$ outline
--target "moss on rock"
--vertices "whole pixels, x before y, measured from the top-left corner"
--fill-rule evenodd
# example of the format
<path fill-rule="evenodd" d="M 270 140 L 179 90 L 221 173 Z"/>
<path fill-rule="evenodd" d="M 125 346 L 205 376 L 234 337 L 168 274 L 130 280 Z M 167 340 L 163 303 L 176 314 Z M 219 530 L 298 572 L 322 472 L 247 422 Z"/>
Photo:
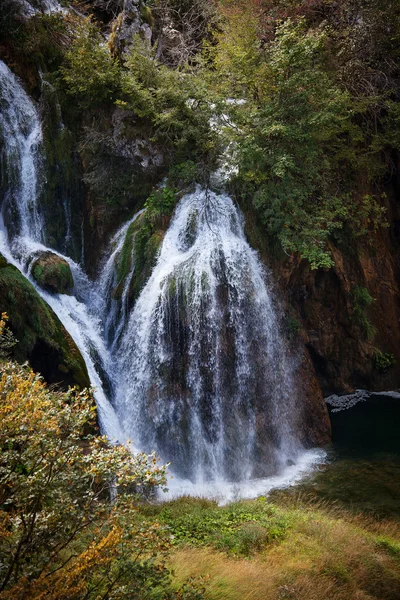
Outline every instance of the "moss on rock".
<path fill-rule="evenodd" d="M 49 384 L 56 383 L 65 388 L 70 385 L 77 385 L 82 388 L 90 386 L 90 381 L 85 363 L 77 346 L 58 318 L 52 310 L 44 301 L 32 285 L 21 273 L 17 268 L 7 262 L 4 257 L 0 255 L 0 310 L 9 313 L 9 327 L 19 341 L 13 349 L 13 358 L 19 362 L 29 361 L 34 370 L 41 373 Z"/>
<path fill-rule="evenodd" d="M 41 252 L 33 262 L 31 272 L 33 277 L 40 287 L 51 293 L 70 294 L 74 284 L 73 278 L 70 266 L 66 260 L 51 252 Z"/>
<path fill-rule="evenodd" d="M 133 268 L 132 259 L 133 257 L 135 268 L 134 275 L 131 280 L 129 292 L 129 302 L 132 303 L 136 300 L 151 274 L 153 268 L 161 245 L 164 238 L 165 233 L 164 229 L 154 229 L 149 226 L 144 213 L 130 225 L 127 232 L 117 267 L 117 276 L 118 284 L 114 290 L 113 295 L 116 300 L 120 299 L 127 280 L 131 273 Z"/>

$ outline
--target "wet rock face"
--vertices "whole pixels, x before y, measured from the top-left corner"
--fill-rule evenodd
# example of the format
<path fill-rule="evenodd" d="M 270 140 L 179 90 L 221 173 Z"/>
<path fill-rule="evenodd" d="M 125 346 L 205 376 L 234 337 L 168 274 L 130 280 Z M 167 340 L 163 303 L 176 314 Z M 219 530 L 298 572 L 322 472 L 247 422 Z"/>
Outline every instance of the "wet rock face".
<path fill-rule="evenodd" d="M 34 287 L 20 272 L 17 268 L 9 264 L 0 254 L 0 311 L 6 311 L 9 317 L 8 324 L 18 341 L 12 350 L 12 358 L 22 363 L 28 361 L 34 370 L 42 374 L 47 383 L 52 384 L 56 383 L 65 389 L 70 385 L 77 385 L 82 388 L 91 386 L 86 366 L 78 347 L 51 308 L 44 302 Z"/>
<path fill-rule="evenodd" d="M 398 192 L 388 189 L 386 204 L 388 227 L 371 234 L 367 242 L 364 238 L 350 240 L 346 243 L 336 244 L 332 242 L 330 248 L 335 266 L 328 270 L 311 270 L 306 260 L 301 261 L 298 256 L 272 258 L 267 246 L 263 241 L 263 232 L 255 223 L 254 215 L 246 214 L 249 237 L 254 247 L 259 249 L 265 263 L 271 266 L 286 304 L 285 312 L 294 314 L 300 326 L 299 345 L 304 345 L 313 365 L 324 396 L 335 394 L 348 394 L 359 388 L 377 391 L 399 388 L 400 384 L 400 240 L 398 229 L 400 207 L 397 202 Z M 360 312 L 354 292 L 357 287 L 367 291 L 371 298 L 371 304 L 360 308 L 365 318 L 360 320 Z M 378 352 L 394 357 L 393 365 L 386 369 L 379 369 L 376 358 Z M 370 332 L 366 331 L 366 318 L 370 326 Z"/>
<path fill-rule="evenodd" d="M 132 112 L 124 109 L 116 108 L 112 116 L 112 134 L 115 151 L 118 155 L 131 161 L 133 165 L 146 171 L 148 170 L 155 172 L 165 164 L 165 157 L 160 148 L 150 141 L 148 137 L 135 124 L 135 118 Z"/>
<path fill-rule="evenodd" d="M 51 252 L 41 252 L 33 261 L 31 269 L 31 274 L 40 287 L 51 293 L 70 294 L 74 285 L 73 277 L 68 262 L 59 256 Z"/>
<path fill-rule="evenodd" d="M 329 271 L 310 271 L 307 265 L 299 264 L 291 274 L 288 287 L 291 304 L 297 307 L 305 329 L 305 342 L 325 395 L 336 393 L 348 393 L 359 387 L 374 390 L 394 389 L 400 385 L 400 296 L 398 260 L 396 249 L 391 243 L 386 230 L 383 235 L 376 238 L 374 247 L 363 248 L 361 252 L 351 256 L 332 246 L 332 253 L 336 266 Z M 369 335 L 358 314 L 354 290 L 358 287 L 367 290 L 373 300 L 369 306 L 362 309 L 372 328 Z M 394 366 L 384 371 L 376 367 L 377 352 L 388 353 L 394 357 Z"/>

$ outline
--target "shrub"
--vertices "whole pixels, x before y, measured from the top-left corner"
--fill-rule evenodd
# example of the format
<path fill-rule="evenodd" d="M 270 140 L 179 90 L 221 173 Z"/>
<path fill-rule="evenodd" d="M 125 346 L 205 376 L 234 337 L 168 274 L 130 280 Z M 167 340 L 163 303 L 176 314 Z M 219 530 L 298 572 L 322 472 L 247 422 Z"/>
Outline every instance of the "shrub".
<path fill-rule="evenodd" d="M 288 317 L 286 327 L 287 327 L 288 335 L 290 339 L 294 339 L 297 337 L 301 330 L 301 325 L 298 320 L 293 317 L 294 316 L 290 316 Z"/>
<path fill-rule="evenodd" d="M 18 341 L 14 336 L 11 330 L 7 326 L 8 317 L 7 313 L 3 312 L 0 319 L 0 359 L 8 356 L 11 350 Z"/>
<path fill-rule="evenodd" d="M 381 372 L 385 372 L 396 365 L 396 359 L 392 353 L 385 353 L 378 349 L 376 349 L 373 357 L 374 365 L 377 370 Z"/>
<path fill-rule="evenodd" d="M 69 95 L 74 97 L 81 107 L 86 109 L 96 107 L 102 104 L 113 102 L 116 92 L 119 88 L 120 82 L 120 70 L 116 62 L 111 55 L 107 46 L 104 42 L 96 25 L 89 19 L 81 19 L 74 20 L 75 28 L 73 39 L 65 56 L 65 63 L 60 69 Z"/>
<path fill-rule="evenodd" d="M 215 84 L 225 96 L 229 94 L 246 102 L 225 107 L 234 126 L 230 128 L 230 136 L 236 145 L 237 178 L 241 195 L 253 203 L 267 232 L 278 239 L 286 254 L 299 253 L 301 257 L 307 259 L 313 269 L 331 267 L 333 263 L 327 241 L 346 225 L 350 236 L 365 235 L 384 223 L 384 210 L 375 196 L 363 193 L 356 196 L 354 192 L 358 178 L 377 176 L 384 168 L 380 151 L 363 127 L 371 103 L 378 102 L 377 98 L 355 99 L 338 78 L 334 67 L 332 33 L 326 26 L 311 28 L 305 19 L 276 21 L 267 38 L 260 39 L 263 20 L 256 8 L 239 7 L 233 7 L 222 25 L 222 33 L 216 33 L 216 46 L 211 51 L 216 71 Z"/>
<path fill-rule="evenodd" d="M 144 522 L 137 514 L 137 494 L 151 491 L 156 486 L 165 484 L 165 470 L 153 455 L 133 454 L 125 447 L 108 445 L 107 439 L 86 433 L 93 425 L 95 410 L 93 399 L 88 391 L 79 393 L 73 389 L 65 394 L 53 392 L 46 388 L 41 379 L 28 368 L 9 362 L 1 364 L 0 393 L 0 556 L 0 594 L 2 598 L 15 600 L 47 598 L 51 600 L 76 600 L 106 598 L 118 600 L 193 598 L 182 590 L 175 593 L 170 586 L 170 575 L 163 561 L 169 546 L 169 535 L 157 522 Z"/>
<path fill-rule="evenodd" d="M 134 114 L 149 122 L 152 127 L 152 139 L 163 146 L 171 149 L 176 162 L 187 160 L 196 160 L 205 155 L 214 155 L 217 144 L 217 136 L 210 126 L 211 109 L 210 105 L 211 91 L 207 87 L 200 73 L 187 66 L 174 70 L 159 63 L 154 52 L 137 36 L 124 64 L 125 69 L 122 78 L 122 94 L 118 103 L 121 107 L 131 109 Z"/>

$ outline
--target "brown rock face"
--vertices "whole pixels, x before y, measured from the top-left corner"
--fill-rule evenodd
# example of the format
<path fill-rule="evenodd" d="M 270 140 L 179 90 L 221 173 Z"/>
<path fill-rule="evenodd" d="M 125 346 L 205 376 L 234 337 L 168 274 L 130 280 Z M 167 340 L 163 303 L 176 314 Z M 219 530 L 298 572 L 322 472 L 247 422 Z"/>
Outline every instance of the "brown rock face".
<path fill-rule="evenodd" d="M 302 401 L 302 410 L 300 414 L 299 430 L 303 433 L 301 440 L 305 448 L 322 447 L 329 444 L 331 440 L 331 426 L 327 408 L 323 395 L 322 390 L 313 365 L 308 352 L 303 353 L 302 360 L 298 369 L 296 381 L 297 387 L 297 397 Z"/>
<path fill-rule="evenodd" d="M 302 341 L 312 363 L 324 396 L 336 393 L 351 393 L 356 387 L 377 391 L 400 388 L 400 242 L 399 227 L 400 217 L 395 194 L 391 191 L 386 205 L 389 227 L 381 229 L 369 237 L 350 240 L 339 247 L 332 243 L 330 248 L 335 265 L 332 269 L 312 271 L 306 261 L 301 261 L 297 256 L 283 260 L 273 260 L 262 243 L 255 241 L 262 238 L 251 214 L 248 219 L 248 233 L 253 244 L 260 249 L 263 259 L 272 269 L 287 304 L 286 312 L 295 316 L 300 325 Z M 360 289 L 370 296 L 370 304 L 359 307 L 355 292 Z M 376 360 L 380 353 L 389 357 L 392 364 L 385 368 Z M 315 389 L 310 372 L 304 376 L 309 379 L 309 389 Z"/>

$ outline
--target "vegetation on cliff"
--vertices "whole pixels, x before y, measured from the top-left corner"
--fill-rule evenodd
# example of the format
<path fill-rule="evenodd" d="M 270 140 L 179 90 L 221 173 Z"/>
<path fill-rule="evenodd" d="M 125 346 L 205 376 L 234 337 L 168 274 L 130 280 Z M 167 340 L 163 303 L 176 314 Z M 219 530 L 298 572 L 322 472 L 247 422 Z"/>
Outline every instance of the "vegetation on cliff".
<path fill-rule="evenodd" d="M 180 191 L 195 183 L 208 186 L 226 148 L 230 148 L 231 192 L 254 223 L 258 249 L 279 248 L 278 257 L 289 257 L 307 271 L 301 286 L 286 278 L 298 295 L 295 313 L 287 321 L 288 338 L 305 337 L 325 390 L 345 389 L 349 382 L 370 383 L 363 370 L 368 362 L 379 376 L 393 371 L 395 338 L 379 314 L 377 289 L 364 280 L 382 258 L 377 240 L 391 219 L 391 235 L 398 240 L 399 216 L 388 199 L 389 185 L 399 185 L 400 115 L 400 0 L 146 0 L 131 1 L 129 12 L 121 0 L 87 0 L 70 12 L 21 18 L 15 0 L 5 0 L 0 8 L 0 54 L 25 83 L 43 111 L 47 182 L 40 201 L 50 216 L 47 243 L 64 251 L 66 207 L 71 217 L 70 253 L 81 259 L 81 228 L 87 240 L 86 264 L 93 272 L 111 232 L 143 206 L 147 211 L 129 227 L 117 267 L 118 283 L 112 294 L 119 301 L 135 262 L 127 300 L 133 304 L 149 277 Z M 396 600 L 400 595 L 399 569 L 400 539 L 397 521 L 336 506 L 337 495 L 328 498 L 335 506 L 285 495 L 221 507 L 210 501 L 184 499 L 159 506 L 136 496 L 165 484 L 165 472 L 152 457 L 137 455 L 90 434 L 94 412 L 92 394 L 71 389 L 63 394 L 46 387 L 38 374 L 6 358 L 29 363 L 50 383 L 88 387 L 88 373 L 78 349 L 53 312 L 16 268 L 0 257 L 0 310 L 9 312 L 9 331 L 0 320 L 0 598 L 65 599 L 240 599 L 250 593 L 261 600 Z M 51 291 L 67 292 L 73 285 L 66 265 L 36 265 L 31 272 L 39 284 Z M 361 269 L 353 258 L 365 248 L 376 261 Z M 393 299 L 396 271 L 388 267 L 382 277 Z M 354 267 L 339 265 L 342 253 Z M 168 185 L 153 191 L 165 175 Z M 393 308 L 391 324 L 399 322 Z M 308 300 L 316 289 L 319 299 Z"/>
<path fill-rule="evenodd" d="M 2 353 L 0 383 L 0 598 L 19 599 L 82 600 L 86 599 L 173 600 L 240 599 L 251 590 L 252 598 L 263 600 L 346 600 L 352 598 L 379 600 L 396 600 L 400 592 L 399 570 L 400 534 L 397 522 L 389 519 L 381 520 L 359 513 L 366 498 L 358 493 L 351 504 L 330 506 L 317 497 L 321 487 L 311 482 L 307 496 L 297 496 L 296 491 L 276 492 L 272 499 L 236 502 L 222 507 L 212 500 L 185 498 L 162 504 L 154 502 L 154 489 L 166 487 L 165 469 L 153 455 L 133 454 L 126 447 L 109 445 L 106 439 L 91 434 L 95 412 L 92 394 L 71 389 L 65 394 L 47 388 L 40 376 L 4 357 L 11 345 L 4 314 L 0 324 L 0 349 Z M 325 486 L 333 484 L 325 478 Z"/>
<path fill-rule="evenodd" d="M 186 158 L 205 163 L 211 172 L 221 152 L 219 137 L 210 125 L 211 114 L 229 114 L 230 126 L 225 128 L 228 141 L 236 144 L 235 161 L 238 167 L 235 189 L 242 201 L 253 205 L 268 234 L 276 237 L 287 253 L 300 253 L 314 268 L 329 267 L 334 263 L 326 241 L 345 235 L 349 241 L 362 235 L 366 236 L 385 223 L 384 201 L 374 187 L 391 168 L 392 154 L 399 147 L 396 57 L 399 25 L 394 5 L 367 3 L 362 7 L 352 0 L 335 7 L 329 2 L 232 2 L 227 1 L 216 4 L 218 17 L 209 18 L 207 33 L 203 32 L 203 45 L 178 65 L 159 61 L 155 47 L 136 37 L 122 55 L 109 53 L 93 23 L 82 24 L 66 54 L 62 71 L 67 90 L 85 109 L 94 108 L 97 103 L 114 102 L 130 111 L 132 119 L 147 124 L 147 135 L 169 154 L 164 165 L 177 164 Z M 175 10 L 183 17 L 184 2 L 175 4 L 156 2 L 155 21 Z M 355 63 L 359 71 L 360 84 L 354 82 Z M 390 37 L 384 40 L 384 22 L 390 29 Z M 239 103 L 224 103 L 227 97 L 239 99 Z M 381 57 L 384 50 L 390 58 L 386 61 Z M 362 49 L 369 43 L 368 53 Z"/>
<path fill-rule="evenodd" d="M 326 0 L 253 0 L 246 2 L 217 1 L 151 0 L 134 3 L 130 16 L 118 3 L 86 2 L 86 13 L 103 11 L 101 20 L 73 13 L 36 16 L 17 28 L 9 9 L 5 26 L 9 47 L 16 58 L 22 54 L 45 72 L 45 78 L 58 89 L 66 118 L 73 128 L 84 125 L 81 151 L 87 166 L 86 180 L 95 195 L 111 204 L 136 205 L 141 196 L 137 186 L 140 176 L 144 182 L 143 155 L 128 144 L 141 135 L 151 145 L 141 151 L 158 154 L 158 174 L 189 159 L 212 172 L 222 151 L 221 136 L 210 123 L 211 114 L 229 117 L 230 126 L 224 128 L 228 143 L 234 142 L 236 167 L 235 190 L 241 202 L 253 207 L 268 237 L 276 238 L 286 254 L 300 253 L 315 268 L 333 266 L 328 240 L 345 240 L 352 245 L 359 236 L 367 238 L 385 223 L 385 197 L 381 197 L 382 183 L 392 170 L 400 143 L 398 97 L 399 92 L 398 53 L 400 30 L 398 3 L 348 0 L 336 4 Z M 124 129 L 118 142 L 110 118 L 117 105 L 125 112 Z M 137 22 L 128 41 L 118 43 L 129 20 Z M 144 37 L 142 26 L 151 24 L 152 37 Z M 139 170 L 134 177 L 126 172 L 128 165 L 135 166 Z M 107 179 L 113 183 L 106 193 L 100 182 Z M 226 104 L 226 97 L 242 101 Z"/>

